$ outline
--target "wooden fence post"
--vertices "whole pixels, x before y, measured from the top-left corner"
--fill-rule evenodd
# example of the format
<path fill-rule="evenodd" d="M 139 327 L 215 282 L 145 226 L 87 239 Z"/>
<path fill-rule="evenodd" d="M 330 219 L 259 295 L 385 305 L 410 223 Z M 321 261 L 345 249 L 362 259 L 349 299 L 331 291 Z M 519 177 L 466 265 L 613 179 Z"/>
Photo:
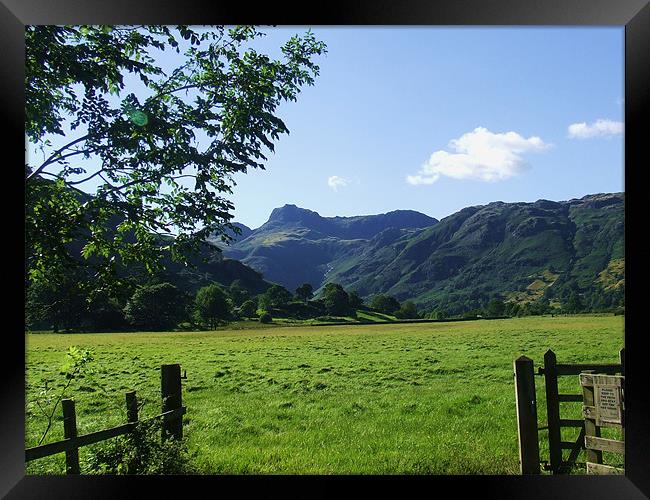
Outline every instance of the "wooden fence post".
<path fill-rule="evenodd" d="M 161 383 L 162 411 L 164 412 L 180 408 L 182 407 L 181 373 L 179 364 L 161 365 Z M 163 417 L 163 428 L 162 435 L 163 439 L 172 436 L 177 439 L 182 439 L 182 415 L 171 418 L 167 417 Z"/>
<path fill-rule="evenodd" d="M 619 352 L 619 357 L 621 365 L 621 375 L 625 376 L 625 348 L 622 348 Z"/>
<path fill-rule="evenodd" d="M 600 437 L 600 428 L 596 424 L 595 418 L 589 418 L 585 415 L 585 438 L 590 437 Z M 595 401 L 594 386 L 588 386 L 582 385 L 583 395 L 583 404 L 586 406 L 595 406 Z M 586 448 L 586 461 L 599 464 L 602 464 L 602 451 Z M 582 373 L 595 373 L 595 370 L 586 370 Z"/>
<path fill-rule="evenodd" d="M 74 400 L 70 399 L 63 399 L 62 401 L 64 432 L 64 438 L 76 438 L 77 436 L 76 413 Z M 66 458 L 66 474 L 79 474 L 80 472 L 78 448 L 73 448 L 65 452 Z"/>
<path fill-rule="evenodd" d="M 550 467 L 553 474 L 559 473 L 562 463 L 561 433 L 560 424 L 559 399 L 556 363 L 557 362 L 555 353 L 549 349 L 544 356 L 544 366 L 545 386 L 547 413 Z"/>
<path fill-rule="evenodd" d="M 623 399 L 622 425 L 621 428 L 623 441 L 625 441 L 625 402 L 624 404 L 625 398 L 625 379 L 623 377 L 621 391 Z M 619 351 L 619 355 L 621 366 L 621 376 L 625 377 L 625 348 L 623 348 Z"/>
<path fill-rule="evenodd" d="M 515 381 L 515 388 L 519 445 L 520 469 L 522 474 L 540 474 L 540 469 L 537 413 L 533 361 L 529 358 L 522 356 L 514 361 Z"/>
<path fill-rule="evenodd" d="M 136 391 L 126 392 L 126 395 L 127 423 L 134 423 L 138 422 L 138 409 L 137 402 Z"/>

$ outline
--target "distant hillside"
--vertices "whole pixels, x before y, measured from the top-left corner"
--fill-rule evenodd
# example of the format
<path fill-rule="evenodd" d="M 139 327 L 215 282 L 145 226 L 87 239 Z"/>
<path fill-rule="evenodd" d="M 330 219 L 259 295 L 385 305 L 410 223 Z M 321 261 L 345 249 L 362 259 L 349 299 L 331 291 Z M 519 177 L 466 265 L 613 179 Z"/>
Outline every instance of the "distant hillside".
<path fill-rule="evenodd" d="M 189 259 L 192 266 L 186 266 L 170 260 L 165 261 L 166 269 L 159 278 L 174 284 L 184 291 L 195 292 L 200 288 L 216 282 L 228 288 L 236 280 L 253 295 L 263 293 L 271 284 L 265 281 L 260 273 L 236 260 L 224 258 L 222 253 L 217 248 L 206 245 L 199 255 Z"/>
<path fill-rule="evenodd" d="M 224 256 L 237 259 L 263 273 L 265 278 L 283 285 L 292 291 L 301 284 L 307 282 L 317 287 L 324 283 L 331 269 L 330 263 L 356 249 L 361 249 L 371 240 L 387 230 L 396 231 L 400 234 L 410 233 L 420 228 L 430 227 L 438 222 L 435 219 L 415 211 L 401 210 L 378 215 L 347 217 L 322 217 L 318 213 L 291 205 L 274 209 L 266 223 L 233 245 L 224 248 Z"/>
<path fill-rule="evenodd" d="M 233 222 L 232 225 L 238 229 L 239 229 L 239 233 L 228 229 L 225 234 L 232 238 L 230 244 L 233 244 L 247 237 L 251 234 L 253 230 L 245 225 L 237 222 Z M 221 248 L 227 246 L 222 239 L 222 237 L 213 235 L 206 240 L 212 244 Z"/>
<path fill-rule="evenodd" d="M 219 247 L 225 246 L 220 237 L 213 237 L 204 243 L 198 253 L 189 255 L 187 266 L 167 258 L 163 259 L 163 265 L 165 269 L 160 275 L 154 277 L 144 274 L 144 280 L 153 279 L 164 280 L 174 284 L 181 289 L 190 292 L 194 292 L 199 288 L 215 282 L 227 287 L 236 280 L 252 294 L 263 293 L 270 285 L 259 272 L 236 260 L 225 258 Z M 66 245 L 72 260 L 84 265 L 96 263 L 96 258 L 92 255 L 87 261 L 82 256 L 82 251 L 85 241 L 81 238 L 76 238 Z M 234 226 L 240 229 L 240 235 L 233 232 L 228 233 L 235 241 L 244 238 L 253 231 L 241 223 L 233 223 Z M 125 268 L 119 268 L 118 273 L 122 276 L 135 276 L 141 266 L 136 264 Z M 108 234 L 114 233 L 116 226 L 124 220 L 118 216 L 113 216 L 106 225 Z M 91 195 L 74 189 L 73 193 L 83 201 L 90 199 Z M 134 237 L 128 233 L 123 236 L 127 242 L 134 242 Z M 82 272 L 90 276 L 94 271 L 89 267 Z M 155 236 L 161 243 L 170 237 Z"/>
<path fill-rule="evenodd" d="M 225 255 L 238 259 L 264 274 L 266 279 L 282 284 L 293 291 L 300 283 L 308 282 L 317 288 L 330 281 L 339 283 L 367 298 L 379 293 L 389 293 L 401 300 L 410 299 L 427 308 L 444 307 L 451 311 L 479 307 L 492 297 L 522 302 L 546 299 L 550 301 L 564 299 L 573 291 L 592 296 L 592 300 L 621 300 L 624 290 L 624 193 L 588 195 L 582 198 L 558 202 L 542 200 L 532 203 L 494 203 L 466 208 L 439 221 L 414 211 L 398 211 L 380 215 L 353 217 L 322 217 L 315 212 L 289 205 L 273 210 L 268 222 L 224 251 Z"/>

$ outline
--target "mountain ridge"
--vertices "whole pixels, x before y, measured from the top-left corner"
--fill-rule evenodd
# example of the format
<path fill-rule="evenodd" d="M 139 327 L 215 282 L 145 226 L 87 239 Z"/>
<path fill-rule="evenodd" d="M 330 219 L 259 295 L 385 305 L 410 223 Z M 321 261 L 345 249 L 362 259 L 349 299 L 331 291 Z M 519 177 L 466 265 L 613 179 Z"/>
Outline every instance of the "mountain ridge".
<path fill-rule="evenodd" d="M 466 304 L 483 302 L 492 295 L 509 299 L 525 296 L 529 284 L 537 283 L 538 292 L 527 294 L 528 299 L 553 299 L 554 291 L 561 294 L 570 289 L 593 289 L 601 276 L 624 284 L 619 261 L 624 258 L 624 193 L 596 193 L 563 201 L 540 199 L 534 202 L 495 202 L 467 207 L 440 220 L 407 209 L 370 216 L 338 217 L 322 217 L 316 212 L 288 204 L 273 210 L 267 222 L 231 246 L 224 248 L 224 255 L 240 260 L 263 274 L 265 279 L 279 283 L 291 290 L 307 281 L 317 289 L 329 281 L 337 282 L 367 298 L 380 293 L 389 293 L 402 300 L 412 300 L 427 308 L 457 300 Z M 547 281 L 530 278 L 535 274 L 546 277 Z"/>
<path fill-rule="evenodd" d="M 279 283 L 292 290 L 304 282 L 321 283 L 327 272 L 327 263 L 333 260 L 343 251 L 351 247 L 360 245 L 388 228 L 410 231 L 434 225 L 438 222 L 436 219 L 412 210 L 401 210 L 375 215 L 344 217 L 324 217 L 313 211 L 288 204 L 272 210 L 267 222 L 243 238 L 231 245 L 222 247 L 225 256 L 239 260 L 259 271 L 268 279 Z"/>

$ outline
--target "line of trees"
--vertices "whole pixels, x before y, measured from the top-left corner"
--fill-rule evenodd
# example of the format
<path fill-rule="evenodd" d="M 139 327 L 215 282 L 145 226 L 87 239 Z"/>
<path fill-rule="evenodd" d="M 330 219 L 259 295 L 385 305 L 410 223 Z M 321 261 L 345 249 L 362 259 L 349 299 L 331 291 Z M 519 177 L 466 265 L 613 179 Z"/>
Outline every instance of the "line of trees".
<path fill-rule="evenodd" d="M 505 301 L 498 298 L 492 298 L 484 307 L 472 307 L 459 312 L 457 309 L 453 314 L 443 306 L 438 306 L 424 316 L 433 319 L 489 317 L 517 317 L 541 315 L 592 313 L 605 313 L 624 314 L 625 305 L 623 291 L 612 294 L 600 294 L 596 293 L 572 291 L 572 292 L 556 300 L 554 304 L 545 296 L 537 300 L 525 302 Z"/>
<path fill-rule="evenodd" d="M 314 287 L 308 283 L 301 284 L 293 294 L 281 285 L 273 284 L 262 293 L 253 294 L 240 279 L 235 279 L 228 287 L 215 282 L 189 292 L 161 278 L 125 289 L 120 296 L 99 291 L 93 287 L 89 279 L 82 274 L 68 273 L 64 281 L 57 282 L 57 286 L 50 286 L 48 282 L 29 288 L 26 297 L 26 324 L 28 330 L 85 331 L 165 330 L 206 328 L 213 329 L 234 320 L 258 320 L 265 323 L 272 322 L 274 317 L 291 318 L 302 320 L 312 319 L 331 320 L 342 317 L 356 317 L 359 310 L 371 311 L 400 318 L 420 318 L 415 303 L 408 301 L 402 304 L 395 298 L 385 294 L 375 295 L 370 305 L 365 305 L 362 297 L 355 291 L 347 291 L 338 283 L 329 283 L 324 286 L 318 298 L 314 298 Z"/>
<path fill-rule="evenodd" d="M 316 299 L 313 285 L 305 283 L 296 288 L 294 293 L 277 284 L 270 285 L 263 293 L 252 293 L 242 280 L 236 279 L 227 286 L 213 282 L 194 291 L 188 291 L 162 279 L 123 288 L 119 294 L 94 287 L 91 279 L 80 272 L 71 272 L 54 284 L 49 281 L 35 283 L 26 292 L 26 322 L 28 330 L 80 331 L 158 330 L 207 328 L 212 329 L 234 320 L 258 320 L 266 324 L 279 317 L 302 320 L 315 319 L 326 321 L 343 317 L 354 318 L 362 311 L 403 319 L 423 318 L 440 320 L 456 318 L 511 317 L 550 314 L 573 314 L 585 312 L 624 312 L 624 295 L 613 302 L 600 298 L 607 307 L 595 310 L 593 300 L 590 295 L 573 291 L 552 304 L 547 297 L 531 302 L 519 303 L 494 297 L 482 306 L 452 312 L 441 305 L 423 314 L 412 301 L 401 302 L 389 294 L 376 294 L 367 305 L 357 291 L 348 291 L 338 283 L 326 283 Z"/>

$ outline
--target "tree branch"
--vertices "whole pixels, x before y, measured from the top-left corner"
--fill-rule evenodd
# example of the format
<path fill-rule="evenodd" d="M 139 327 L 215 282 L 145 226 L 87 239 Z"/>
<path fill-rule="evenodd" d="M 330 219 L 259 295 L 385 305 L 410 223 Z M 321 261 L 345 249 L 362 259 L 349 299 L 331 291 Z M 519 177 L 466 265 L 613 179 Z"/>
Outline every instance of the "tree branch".
<path fill-rule="evenodd" d="M 34 171 L 27 176 L 25 180 L 29 181 L 35 176 L 42 172 L 45 167 L 52 163 L 57 159 L 61 152 L 69 148 L 75 144 L 82 142 L 88 138 L 91 134 L 87 134 L 67 144 L 56 151 L 43 163 Z"/>
<path fill-rule="evenodd" d="M 76 181 L 70 181 L 66 183 L 70 186 L 81 184 L 104 172 L 104 168 L 102 167 L 96 172 L 84 179 Z"/>

